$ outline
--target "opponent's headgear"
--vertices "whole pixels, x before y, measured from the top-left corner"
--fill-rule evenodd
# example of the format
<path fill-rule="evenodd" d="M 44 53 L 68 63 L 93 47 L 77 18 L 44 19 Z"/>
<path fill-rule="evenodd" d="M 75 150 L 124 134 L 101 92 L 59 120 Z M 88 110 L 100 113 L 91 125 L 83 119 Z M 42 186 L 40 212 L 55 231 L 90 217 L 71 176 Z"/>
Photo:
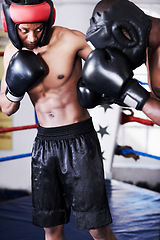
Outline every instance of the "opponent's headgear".
<path fill-rule="evenodd" d="M 139 8 L 133 3 L 127 0 L 119 0 L 99 15 L 98 11 L 90 20 L 90 26 L 87 31 L 86 36 L 86 40 L 91 43 L 96 48 L 112 48 L 122 51 L 127 58 L 129 59 L 132 69 L 136 68 L 146 61 L 146 50 L 148 43 L 149 35 L 151 27 L 151 21 L 147 15 Z M 124 29 L 129 36 L 129 38 L 126 37 L 123 31 Z"/>
<path fill-rule="evenodd" d="M 48 33 L 55 20 L 55 15 L 56 15 L 54 6 L 52 0 L 4 0 L 3 5 L 3 9 L 1 13 L 3 26 L 5 32 L 8 32 L 8 35 L 10 39 L 16 48 L 20 49 L 23 47 L 17 32 L 17 24 L 25 23 L 29 23 L 44 22 L 44 28 L 43 32 L 39 41 L 39 45 L 40 47 L 45 45 L 46 43 Z"/>

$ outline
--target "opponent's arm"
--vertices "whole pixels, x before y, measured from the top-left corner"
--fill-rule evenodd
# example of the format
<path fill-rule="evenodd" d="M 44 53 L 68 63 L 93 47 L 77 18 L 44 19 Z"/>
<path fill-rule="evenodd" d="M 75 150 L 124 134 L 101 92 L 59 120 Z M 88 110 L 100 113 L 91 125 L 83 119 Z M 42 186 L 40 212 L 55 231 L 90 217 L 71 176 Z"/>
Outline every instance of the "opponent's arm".
<path fill-rule="evenodd" d="M 150 18 L 152 25 L 151 30 L 149 35 L 149 39 L 148 46 L 150 49 L 154 51 L 156 49 L 160 46 L 160 18 L 156 18 L 151 16 L 147 16 Z"/>
<path fill-rule="evenodd" d="M 159 101 L 154 98 L 150 97 L 146 102 L 143 107 L 142 110 L 146 116 L 147 116 L 156 124 L 160 126 L 160 101 Z"/>
<path fill-rule="evenodd" d="M 110 104 L 115 103 L 121 106 L 126 106 L 120 99 L 116 99 L 103 95 L 100 94 L 87 88 L 82 79 L 80 79 L 77 86 L 78 96 L 79 101 L 82 107 L 90 109 L 96 107 L 97 105 Z M 146 116 L 148 116 L 155 124 L 160 125 L 160 101 L 158 101 L 154 98 L 150 97 L 145 103 L 142 108 L 142 110 Z"/>
<path fill-rule="evenodd" d="M 84 82 L 87 87 L 91 90 L 99 93 L 104 94 L 109 97 L 115 99 L 115 102 L 124 105 L 135 108 L 138 110 L 142 110 L 143 106 L 149 97 L 149 93 L 133 78 L 133 73 L 128 62 L 124 56 L 118 51 L 110 50 L 105 50 L 97 49 L 93 51 L 88 57 L 84 65 L 82 76 Z"/>
<path fill-rule="evenodd" d="M 77 85 L 77 92 L 78 100 L 81 106 L 84 108 L 90 109 L 95 107 L 99 105 L 103 105 L 107 104 L 110 105 L 114 103 L 115 103 L 121 106 L 126 107 L 127 107 L 127 105 L 123 103 L 119 98 L 119 100 L 106 95 L 107 94 L 101 94 L 95 91 L 93 91 L 86 86 L 82 78 L 80 78 Z"/>
<path fill-rule="evenodd" d="M 119 105 L 133 107 L 144 112 L 144 114 L 150 118 L 154 122 L 158 125 L 160 125 L 160 101 L 152 97 L 151 93 L 147 92 L 136 80 L 132 78 L 133 76 L 132 72 L 125 59 L 121 54 L 117 53 L 115 55 L 114 51 L 109 51 L 106 56 L 106 53 L 102 53 L 103 51 L 97 49 L 90 54 L 84 66 L 83 73 L 83 88 L 85 89 L 84 94 L 87 90 L 87 97 L 91 95 L 91 99 L 95 97 L 93 103 L 95 104 L 97 100 L 97 105 L 100 104 L 105 103 L 105 100 L 109 103 L 108 99 L 111 99 L 111 103 L 116 103 Z M 97 92 L 102 95 L 97 97 Z M 124 100 L 129 97 L 129 102 Z M 82 96 L 84 101 L 86 94 Z M 82 90 L 81 94 L 84 92 Z M 132 105 L 133 102 L 135 106 Z"/>
<path fill-rule="evenodd" d="M 156 97 L 156 98 L 160 99 L 160 45 L 156 50 L 151 52 L 149 57 L 147 66 L 148 70 L 148 80 L 149 78 L 148 82 L 150 83 L 148 83 L 152 91 Z"/>

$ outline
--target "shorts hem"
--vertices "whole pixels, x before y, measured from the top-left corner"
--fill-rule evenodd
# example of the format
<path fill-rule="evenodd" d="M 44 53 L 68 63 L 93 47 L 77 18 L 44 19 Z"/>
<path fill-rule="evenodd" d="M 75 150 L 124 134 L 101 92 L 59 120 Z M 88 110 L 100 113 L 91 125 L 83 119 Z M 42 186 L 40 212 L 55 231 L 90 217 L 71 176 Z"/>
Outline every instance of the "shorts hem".
<path fill-rule="evenodd" d="M 31 210 L 33 211 L 32 217 L 32 221 L 35 226 L 46 228 L 60 225 L 69 223 L 70 217 L 70 213 L 68 213 L 64 210 L 56 211 L 36 210 L 35 209 Z"/>
<path fill-rule="evenodd" d="M 83 230 L 96 229 L 112 223 L 112 218 L 109 210 L 107 209 L 103 209 L 99 211 L 81 212 L 73 212 L 74 215 L 76 220 L 77 228 Z"/>

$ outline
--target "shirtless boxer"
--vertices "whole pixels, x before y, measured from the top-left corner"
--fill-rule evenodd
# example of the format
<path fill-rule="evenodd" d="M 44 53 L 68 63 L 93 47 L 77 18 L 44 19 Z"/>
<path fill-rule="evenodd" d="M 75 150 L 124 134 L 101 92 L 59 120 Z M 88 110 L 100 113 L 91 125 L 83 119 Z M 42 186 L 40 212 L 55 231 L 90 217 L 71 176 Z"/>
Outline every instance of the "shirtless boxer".
<path fill-rule="evenodd" d="M 100 147 L 97 136 L 92 124 L 92 121 L 87 110 L 81 107 L 77 98 L 77 82 L 81 76 L 81 58 L 86 59 L 91 50 L 85 40 L 85 36 L 80 32 L 57 26 L 51 26 L 54 20 L 55 10 L 50 0 L 40 2 L 36 1 L 22 3 L 16 3 L 6 0 L 3 5 L 3 19 L 4 27 L 8 24 L 7 28 L 9 37 L 12 42 L 6 47 L 4 57 L 4 64 L 5 72 L 3 77 L 1 86 L 0 103 L 2 110 L 8 116 L 16 112 L 20 106 L 20 101 L 27 91 L 36 111 L 39 123 L 38 133 L 33 146 L 32 167 L 33 223 L 45 229 L 45 240 L 65 240 L 65 235 L 63 229 L 64 224 L 69 223 L 70 211 L 71 206 L 79 229 L 88 229 L 94 240 L 95 239 L 113 240 L 117 239 L 111 230 L 109 225 L 112 221 L 106 195 L 102 160 Z"/>
<path fill-rule="evenodd" d="M 53 17 L 49 10 L 49 19 L 48 16 L 48 3 L 55 14 L 50 1 L 42 2 L 43 8 L 37 3 L 30 8 L 30 5 L 18 3 L 17 4 L 7 1 L 3 5 L 4 16 L 4 28 L 8 24 L 7 28 L 10 40 L 12 41 L 5 50 L 4 61 L 5 72 L 2 81 L 0 99 L 0 104 L 3 112 L 8 115 L 15 113 L 20 108 L 20 101 L 25 93 L 28 92 L 37 114 L 39 122 L 38 134 L 35 140 L 33 148 L 32 169 L 33 199 L 33 220 L 34 224 L 43 227 L 45 231 L 46 240 L 60 240 L 65 239 L 63 229 L 63 225 L 69 221 L 70 207 L 72 206 L 78 227 L 82 229 L 88 229 L 94 239 L 116 239 L 109 226 L 112 221 L 106 197 L 100 149 L 99 144 L 87 110 L 81 107 L 77 99 L 77 83 L 81 75 L 81 57 L 85 60 L 91 51 L 85 41 L 85 37 L 82 33 L 64 28 L 55 26 L 51 28 Z M 17 53 L 17 49 L 23 48 L 31 51 L 21 51 Z M 28 10 L 32 12 L 33 16 L 28 14 Z M 155 117 L 152 110 L 150 115 Z M 149 98 L 145 105 L 150 102 Z M 38 77 L 35 79 L 35 72 Z"/>

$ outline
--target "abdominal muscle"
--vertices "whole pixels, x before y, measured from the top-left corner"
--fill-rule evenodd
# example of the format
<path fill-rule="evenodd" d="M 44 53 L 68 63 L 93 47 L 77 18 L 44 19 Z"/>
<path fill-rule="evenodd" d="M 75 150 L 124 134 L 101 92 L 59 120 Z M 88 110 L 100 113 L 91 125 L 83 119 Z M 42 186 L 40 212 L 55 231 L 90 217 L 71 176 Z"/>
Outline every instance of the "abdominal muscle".
<path fill-rule="evenodd" d="M 56 89 L 50 89 L 47 91 L 43 89 L 39 91 L 40 86 L 34 88 L 29 94 L 36 111 L 39 123 L 42 127 L 55 127 L 72 124 L 81 121 L 88 119 L 90 117 L 88 111 L 80 106 L 77 97 L 76 85 L 71 83 L 72 84 L 67 84 Z"/>
<path fill-rule="evenodd" d="M 61 103 L 56 106 L 55 107 L 55 103 L 53 103 L 54 99 L 45 99 L 43 100 L 45 101 L 38 104 L 37 103 L 35 107 L 39 123 L 42 127 L 56 127 L 70 124 L 85 120 L 85 119 L 89 118 L 89 115 L 87 110 L 80 107 L 78 103 L 79 102 L 71 102 L 64 104 L 66 103 Z"/>

